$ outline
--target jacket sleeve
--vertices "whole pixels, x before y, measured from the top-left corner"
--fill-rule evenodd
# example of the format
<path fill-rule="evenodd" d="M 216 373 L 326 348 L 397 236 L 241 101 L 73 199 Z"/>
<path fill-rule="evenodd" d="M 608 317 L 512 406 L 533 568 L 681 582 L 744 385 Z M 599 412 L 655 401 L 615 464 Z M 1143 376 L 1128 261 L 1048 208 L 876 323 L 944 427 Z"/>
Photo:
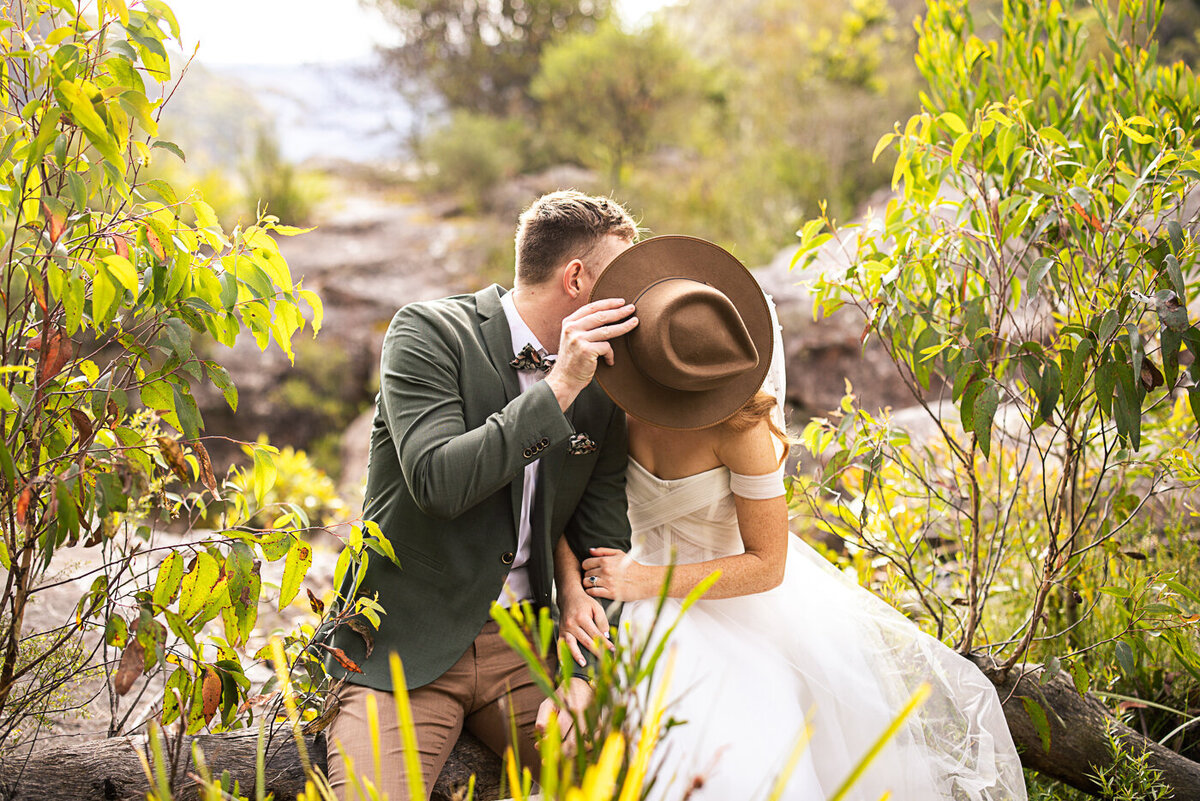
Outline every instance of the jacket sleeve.
<path fill-rule="evenodd" d="M 513 481 L 542 451 L 567 439 L 573 432 L 549 386 L 541 381 L 484 420 L 483 424 L 468 430 L 464 416 L 461 344 L 429 315 L 405 306 L 393 319 L 382 346 L 379 405 L 397 451 L 397 455 L 408 490 L 420 509 L 434 518 L 453 519 Z"/>
<path fill-rule="evenodd" d="M 630 548 L 631 531 L 627 513 L 625 479 L 628 457 L 627 432 L 625 413 L 621 409 L 614 407 L 596 465 L 586 488 L 563 533 L 580 563 L 589 556 L 589 547 L 608 547 L 628 552 Z M 586 680 L 596 668 L 596 658 L 586 649 L 583 655 L 588 664 L 583 667 L 573 666 L 572 675 Z M 612 602 L 601 598 L 600 602 L 607 611 Z"/>

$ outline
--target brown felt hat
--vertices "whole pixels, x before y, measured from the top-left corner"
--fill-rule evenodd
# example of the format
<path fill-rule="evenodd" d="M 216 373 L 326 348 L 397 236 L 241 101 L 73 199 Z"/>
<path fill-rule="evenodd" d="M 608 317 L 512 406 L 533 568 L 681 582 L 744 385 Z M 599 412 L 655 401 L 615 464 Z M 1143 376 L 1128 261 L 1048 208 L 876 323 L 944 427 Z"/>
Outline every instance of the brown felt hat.
<path fill-rule="evenodd" d="M 770 365 L 773 341 L 771 316 L 763 291 L 748 270 L 732 255 L 715 244 L 699 238 L 669 234 L 644 240 L 619 254 L 597 278 L 589 300 L 619 297 L 635 305 L 639 324 L 632 332 L 611 341 L 615 363 L 610 367 L 602 359 L 596 372 L 597 381 L 618 406 L 634 417 L 652 425 L 673 429 L 697 429 L 712 426 L 732 416 L 760 389 Z"/>

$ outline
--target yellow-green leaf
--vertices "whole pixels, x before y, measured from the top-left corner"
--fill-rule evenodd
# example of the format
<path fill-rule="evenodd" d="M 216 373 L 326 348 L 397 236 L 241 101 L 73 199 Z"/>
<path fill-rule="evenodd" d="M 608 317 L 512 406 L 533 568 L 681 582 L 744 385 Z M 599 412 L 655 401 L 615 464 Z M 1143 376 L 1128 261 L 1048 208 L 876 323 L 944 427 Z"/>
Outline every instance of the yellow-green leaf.
<path fill-rule="evenodd" d="M 152 596 L 153 603 L 162 607 L 169 605 L 179 591 L 184 569 L 184 560 L 180 553 L 173 551 L 160 564 Z"/>
<path fill-rule="evenodd" d="M 215 559 L 205 551 L 197 554 L 195 567 L 182 578 L 179 606 L 180 614 L 185 618 L 190 618 L 200 611 L 208 601 L 211 593 L 219 578 L 219 568 Z"/>
<path fill-rule="evenodd" d="M 282 610 L 287 607 L 297 594 L 302 582 L 312 562 L 312 547 L 294 535 L 291 538 L 280 588 L 279 609 Z"/>
<path fill-rule="evenodd" d="M 886 133 L 878 141 L 874 149 L 872 157 L 872 162 L 876 161 L 882 152 L 895 138 L 897 134 L 891 133 Z"/>
<path fill-rule="evenodd" d="M 138 289 L 138 278 L 136 270 L 129 260 L 122 256 L 115 254 L 104 257 L 103 262 L 105 266 L 121 285 L 136 296 Z"/>
<path fill-rule="evenodd" d="M 107 319 L 108 313 L 117 297 L 116 289 L 106 269 L 98 269 L 93 277 L 92 296 L 92 315 L 93 323 L 99 326 Z"/>
<path fill-rule="evenodd" d="M 320 331 L 323 321 L 323 302 L 314 290 L 300 289 L 298 295 L 306 301 L 312 309 L 313 313 L 312 325 L 314 337 Z"/>

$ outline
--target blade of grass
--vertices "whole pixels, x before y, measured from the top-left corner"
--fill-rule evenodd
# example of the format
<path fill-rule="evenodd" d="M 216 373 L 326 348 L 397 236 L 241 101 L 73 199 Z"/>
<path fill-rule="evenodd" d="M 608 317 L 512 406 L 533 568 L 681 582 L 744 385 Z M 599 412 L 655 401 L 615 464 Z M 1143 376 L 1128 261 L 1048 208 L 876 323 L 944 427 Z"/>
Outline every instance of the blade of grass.
<path fill-rule="evenodd" d="M 397 719 L 401 732 L 404 749 L 404 762 L 410 794 L 412 798 L 425 798 L 426 792 L 417 747 L 414 721 L 401 660 L 397 654 L 393 652 L 390 657 L 390 665 Z"/>
<path fill-rule="evenodd" d="M 931 686 L 927 683 L 922 683 L 903 709 L 876 741 L 843 782 L 834 795 L 830 797 L 828 801 L 841 801 L 846 795 L 886 745 L 902 727 L 905 721 L 916 709 L 927 700 L 931 692 Z"/>

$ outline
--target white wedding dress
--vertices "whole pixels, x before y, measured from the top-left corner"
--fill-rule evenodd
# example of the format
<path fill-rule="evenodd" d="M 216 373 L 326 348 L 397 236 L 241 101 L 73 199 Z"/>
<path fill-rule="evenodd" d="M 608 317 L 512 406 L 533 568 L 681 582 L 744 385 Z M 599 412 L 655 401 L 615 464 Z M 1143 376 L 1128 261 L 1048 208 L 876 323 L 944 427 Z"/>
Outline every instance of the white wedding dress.
<path fill-rule="evenodd" d="M 766 798 L 809 719 L 812 737 L 781 798 L 791 801 L 823 801 L 831 796 L 923 682 L 933 691 L 845 797 L 858 801 L 878 801 L 889 791 L 891 801 L 1026 801 L 1026 792 L 1020 763 L 994 687 L 976 666 L 924 632 L 900 613 L 846 577 L 800 539 L 790 534 L 785 576 L 780 586 L 767 592 L 725 599 L 700 600 L 684 613 L 669 642 L 676 656 L 666 716 L 682 723 L 667 728 L 654 757 L 652 799 L 666 801 L 755 801 Z M 741 476 L 721 467 L 678 480 L 661 480 L 631 458 L 626 475 L 632 538 L 631 557 L 643 564 L 695 563 L 744 552 L 732 496 L 766 500 L 783 494 L 782 471 L 766 476 Z M 622 635 L 643 639 L 661 635 L 652 629 L 657 598 L 625 603 L 621 613 Z M 681 601 L 670 598 L 657 626 L 663 630 L 677 617 Z M 772 380 L 783 386 L 779 369 Z"/>

